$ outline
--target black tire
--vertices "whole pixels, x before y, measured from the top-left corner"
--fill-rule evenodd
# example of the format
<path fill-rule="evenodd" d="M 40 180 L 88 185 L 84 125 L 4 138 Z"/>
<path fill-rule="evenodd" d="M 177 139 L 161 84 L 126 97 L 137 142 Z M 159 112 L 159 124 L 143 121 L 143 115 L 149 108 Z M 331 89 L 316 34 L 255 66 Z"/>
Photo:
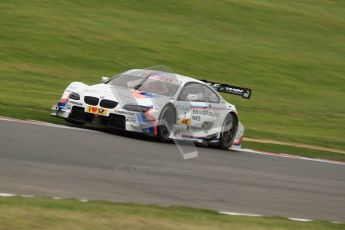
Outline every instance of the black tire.
<path fill-rule="evenodd" d="M 175 110 L 173 106 L 169 104 L 170 105 L 167 105 L 163 108 L 159 118 L 159 122 L 160 124 L 158 127 L 157 139 L 162 142 L 164 142 L 168 140 L 172 129 L 173 129 L 173 126 L 176 122 L 176 114 Z"/>
<path fill-rule="evenodd" d="M 65 121 L 69 124 L 70 124 L 74 126 L 82 126 L 86 123 L 85 122 L 72 120 L 67 118 L 65 118 Z"/>
<path fill-rule="evenodd" d="M 232 146 L 234 140 L 237 132 L 238 124 L 238 120 L 237 116 L 233 113 L 229 113 L 225 118 L 223 123 L 222 128 L 220 135 L 220 139 L 218 143 L 218 148 L 225 150 Z"/>

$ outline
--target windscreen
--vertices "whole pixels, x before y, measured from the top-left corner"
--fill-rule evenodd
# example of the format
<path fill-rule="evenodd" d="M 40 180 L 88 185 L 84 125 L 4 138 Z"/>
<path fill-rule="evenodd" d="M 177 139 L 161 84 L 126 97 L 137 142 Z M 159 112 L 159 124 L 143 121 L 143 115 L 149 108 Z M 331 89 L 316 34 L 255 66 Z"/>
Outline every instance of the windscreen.
<path fill-rule="evenodd" d="M 171 73 L 168 73 L 150 70 L 131 70 L 117 76 L 110 80 L 107 84 L 110 84 L 114 86 L 118 86 L 147 92 L 154 93 L 170 97 L 174 96 L 181 83 L 176 78 L 170 77 Z"/>

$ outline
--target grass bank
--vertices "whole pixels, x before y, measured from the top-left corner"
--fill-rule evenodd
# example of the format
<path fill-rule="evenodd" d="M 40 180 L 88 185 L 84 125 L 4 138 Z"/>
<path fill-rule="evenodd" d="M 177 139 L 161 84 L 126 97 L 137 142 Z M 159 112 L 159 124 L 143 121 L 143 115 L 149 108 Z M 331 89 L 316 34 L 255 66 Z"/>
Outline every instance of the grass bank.
<path fill-rule="evenodd" d="M 107 202 L 95 201 L 84 203 L 74 200 L 56 200 L 40 198 L 0 198 L 0 229 L 52 229 L 56 230 L 61 229 L 165 229 L 208 229 L 237 229 L 235 230 L 248 229 L 258 230 L 265 229 L 275 229 L 279 230 L 298 229 L 314 230 L 329 229 L 344 229 L 344 225 L 317 221 L 303 223 L 277 217 L 238 217 L 222 215 L 213 211 L 196 209 L 183 207 L 163 207 L 152 205 L 120 204 Z"/>

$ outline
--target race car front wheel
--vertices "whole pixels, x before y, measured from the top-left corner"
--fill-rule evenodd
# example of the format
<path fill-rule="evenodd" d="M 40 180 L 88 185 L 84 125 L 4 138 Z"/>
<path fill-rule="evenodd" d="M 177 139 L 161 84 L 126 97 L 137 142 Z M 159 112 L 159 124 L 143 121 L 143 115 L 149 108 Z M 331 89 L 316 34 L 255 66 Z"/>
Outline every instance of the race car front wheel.
<path fill-rule="evenodd" d="M 219 148 L 225 150 L 232 146 L 233 142 L 235 138 L 238 126 L 238 120 L 236 115 L 232 113 L 230 113 L 225 117 L 220 135 L 220 139 L 218 145 Z"/>
<path fill-rule="evenodd" d="M 157 136 L 158 140 L 162 141 L 163 142 L 168 140 L 171 132 L 175 123 L 176 123 L 176 114 L 174 109 L 172 105 L 168 105 L 164 107 L 160 115 L 159 121 L 160 125 L 158 127 L 158 132 Z"/>

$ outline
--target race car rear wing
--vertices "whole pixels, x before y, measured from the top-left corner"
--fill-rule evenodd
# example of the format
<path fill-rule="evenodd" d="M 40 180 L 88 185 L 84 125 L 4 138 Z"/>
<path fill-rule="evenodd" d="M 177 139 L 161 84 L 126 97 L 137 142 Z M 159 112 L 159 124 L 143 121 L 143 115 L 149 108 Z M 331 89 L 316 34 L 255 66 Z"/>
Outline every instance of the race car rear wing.
<path fill-rule="evenodd" d="M 203 82 L 207 84 L 216 90 L 216 91 L 221 92 L 237 95 L 243 97 L 241 98 L 249 99 L 251 98 L 252 90 L 247 88 L 244 88 L 226 84 L 213 82 L 206 80 L 200 80 Z"/>

